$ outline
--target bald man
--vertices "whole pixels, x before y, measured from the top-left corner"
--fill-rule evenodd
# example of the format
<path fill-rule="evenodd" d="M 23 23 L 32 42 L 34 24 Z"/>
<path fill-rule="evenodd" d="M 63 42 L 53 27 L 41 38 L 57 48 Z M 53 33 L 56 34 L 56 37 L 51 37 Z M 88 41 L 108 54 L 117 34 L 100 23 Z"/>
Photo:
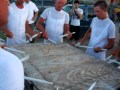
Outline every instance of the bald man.
<path fill-rule="evenodd" d="M 41 15 L 41 16 L 38 21 L 37 25 L 38 29 L 42 31 L 43 33 L 43 37 L 45 38 L 44 43 L 49 43 L 48 38 L 56 42 L 57 43 L 63 42 L 63 37 L 61 42 L 61 39 L 58 37 L 64 34 L 62 33 L 64 33 L 68 34 L 69 38 L 71 37 L 71 33 L 69 31 L 69 16 L 67 12 L 66 14 L 66 12 L 62 10 L 63 6 L 67 3 L 67 0 L 56 0 L 55 3 L 55 7 L 48 8 L 44 10 L 44 11 Z M 43 25 L 44 21 L 46 22 L 45 25 L 46 23 L 45 29 Z"/>
<path fill-rule="evenodd" d="M 23 66 L 20 60 L 14 55 L 8 52 L 1 48 L 0 49 L 0 90 L 24 90 L 24 73 Z M 8 4 L 9 4 L 8 0 L 0 0 L 0 30 L 2 30 L 6 29 L 6 25 L 8 20 L 7 21 L 8 15 Z M 12 36 L 12 33 L 6 30 L 4 30 L 8 33 L 9 33 L 10 36 Z"/>

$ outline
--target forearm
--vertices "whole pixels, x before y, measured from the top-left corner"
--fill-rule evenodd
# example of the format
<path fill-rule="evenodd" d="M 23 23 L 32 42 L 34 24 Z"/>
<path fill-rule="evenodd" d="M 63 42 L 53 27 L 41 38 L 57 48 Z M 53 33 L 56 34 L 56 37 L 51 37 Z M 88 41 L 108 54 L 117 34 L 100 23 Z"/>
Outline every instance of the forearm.
<path fill-rule="evenodd" d="M 27 33 L 31 36 L 35 35 L 34 34 L 34 31 L 33 30 L 27 22 L 26 27 L 26 33 Z"/>
<path fill-rule="evenodd" d="M 91 33 L 91 29 L 89 27 L 88 31 L 87 31 L 82 39 L 82 43 L 83 42 L 89 38 Z"/>
<path fill-rule="evenodd" d="M 112 41 L 111 39 L 105 47 L 102 48 L 109 50 L 112 48 L 113 48 L 114 44 L 114 39 L 112 39 Z"/>
<path fill-rule="evenodd" d="M 35 35 L 34 34 L 34 31 L 30 28 L 28 29 L 27 27 L 26 32 L 27 33 L 31 36 Z"/>
<path fill-rule="evenodd" d="M 44 32 L 45 32 L 45 27 L 41 24 L 37 23 L 37 27 L 39 31 Z"/>
<path fill-rule="evenodd" d="M 38 13 L 39 12 L 35 12 L 35 15 L 33 16 L 33 20 L 37 19 Z"/>
<path fill-rule="evenodd" d="M 67 33 L 65 34 L 69 33 L 69 24 L 65 24 L 64 27 L 64 33 Z"/>
<path fill-rule="evenodd" d="M 106 46 L 102 48 L 109 50 L 114 47 L 112 46 L 114 45 L 106 45 Z"/>
<path fill-rule="evenodd" d="M 7 25 L 4 25 L 1 27 L 0 28 L 6 35 L 9 31 L 7 27 Z"/>
<path fill-rule="evenodd" d="M 84 15 L 80 14 L 79 15 L 79 19 L 82 19 L 82 16 Z"/>
<path fill-rule="evenodd" d="M 3 32 L 3 34 L 4 32 L 6 36 L 10 38 L 14 37 L 13 36 L 13 33 L 10 31 L 9 30 L 7 27 L 7 25 L 5 25 L 0 28 Z"/>
<path fill-rule="evenodd" d="M 69 14 L 71 17 L 73 13 L 73 11 L 70 11 Z"/>
<path fill-rule="evenodd" d="M 41 17 L 40 18 L 38 21 L 36 25 L 39 31 L 42 31 L 44 33 L 45 32 L 45 28 L 43 24 L 44 24 L 45 19 Z"/>

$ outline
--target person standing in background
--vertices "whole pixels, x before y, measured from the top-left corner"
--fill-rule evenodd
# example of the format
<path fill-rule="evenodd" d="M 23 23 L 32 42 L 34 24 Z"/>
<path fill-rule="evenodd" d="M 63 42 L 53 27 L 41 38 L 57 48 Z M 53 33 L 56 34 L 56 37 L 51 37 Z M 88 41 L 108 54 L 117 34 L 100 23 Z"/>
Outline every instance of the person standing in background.
<path fill-rule="evenodd" d="M 24 5 L 28 10 L 29 12 L 29 20 L 30 18 L 29 22 L 30 26 L 32 24 L 34 24 L 34 23 L 37 19 L 39 11 L 39 10 L 35 4 L 31 1 L 29 0 L 25 0 Z"/>
<path fill-rule="evenodd" d="M 80 37 L 80 31 L 81 33 L 80 28 L 80 19 L 82 19 L 83 11 L 83 10 L 79 8 L 79 2 L 80 1 L 76 0 L 74 2 L 73 8 L 69 13 L 69 14 L 71 18 L 70 22 L 71 20 L 70 25 L 70 32 L 75 32 L 75 34 L 73 34 L 71 38 L 69 43 L 72 44 L 72 42 L 71 42 L 73 38 L 76 42 L 77 43 L 79 41 Z"/>
<path fill-rule="evenodd" d="M 39 11 L 39 10 L 35 4 L 31 1 L 29 0 L 25 0 L 24 5 L 28 10 L 29 12 L 29 24 L 28 22 L 29 26 L 29 29 L 34 30 L 34 24 L 37 19 Z M 31 36 L 27 33 L 26 35 L 29 37 Z M 34 42 L 34 38 L 33 40 L 30 42 Z"/>

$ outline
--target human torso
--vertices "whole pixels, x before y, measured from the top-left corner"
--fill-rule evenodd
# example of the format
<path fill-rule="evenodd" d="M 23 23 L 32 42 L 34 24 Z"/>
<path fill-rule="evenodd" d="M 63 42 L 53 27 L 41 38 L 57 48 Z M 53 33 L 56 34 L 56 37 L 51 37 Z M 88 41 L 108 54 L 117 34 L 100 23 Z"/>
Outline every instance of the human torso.
<path fill-rule="evenodd" d="M 9 25 L 7 25 L 9 30 L 13 33 L 13 37 L 21 39 L 26 40 L 25 33 L 25 27 L 28 16 L 28 12 L 26 8 L 25 7 L 21 9 L 17 7 L 15 3 L 12 3 L 9 8 L 9 9 L 8 24 Z M 15 41 L 19 43 L 21 41 L 19 40 L 17 41 Z"/>
<path fill-rule="evenodd" d="M 93 19 L 91 26 L 91 35 L 89 43 L 89 47 L 94 47 L 92 48 L 98 47 L 103 48 L 108 44 L 108 40 L 110 37 L 109 38 L 110 35 L 108 34 L 113 33 L 114 33 L 114 27 L 113 29 L 112 27 L 113 31 L 111 32 L 110 31 L 110 25 L 113 25 L 113 28 L 114 26 L 109 18 L 107 18 L 103 20 L 97 18 L 97 17 Z M 87 51 L 88 54 L 95 57 L 96 58 L 100 60 L 105 60 L 106 56 L 106 51 L 102 51 L 98 53 L 94 52 L 94 49 L 88 48 Z M 115 34 L 113 34 L 111 38 L 115 38 L 114 35 Z"/>
<path fill-rule="evenodd" d="M 55 10 L 55 8 L 51 8 L 49 12 L 48 17 L 46 21 L 46 30 L 48 33 L 49 38 L 57 42 L 60 42 L 60 40 L 59 36 L 62 35 L 63 35 L 64 29 L 65 20 L 66 16 L 65 17 L 66 14 L 63 10 L 61 11 L 60 12 Z"/>
<path fill-rule="evenodd" d="M 8 52 L 1 48 L 0 49 L 0 58 L 1 56 L 0 61 L 0 90 L 24 90 L 24 73 L 23 66 L 20 60 L 14 55 Z"/>
<path fill-rule="evenodd" d="M 71 21 L 71 25 L 76 26 L 80 26 L 80 20 L 78 16 L 76 14 L 74 10 L 70 11 L 72 12 Z M 79 8 L 76 10 L 80 13 L 78 14 L 83 14 L 83 10 Z"/>
<path fill-rule="evenodd" d="M 89 45 L 93 47 L 100 47 L 103 48 L 106 44 L 107 46 L 108 40 L 108 32 L 110 24 L 110 22 L 111 22 L 109 18 L 103 20 L 97 19 L 99 18 L 94 18 L 93 24 L 91 26 L 91 30 L 92 30 L 91 34 L 90 43 Z"/>

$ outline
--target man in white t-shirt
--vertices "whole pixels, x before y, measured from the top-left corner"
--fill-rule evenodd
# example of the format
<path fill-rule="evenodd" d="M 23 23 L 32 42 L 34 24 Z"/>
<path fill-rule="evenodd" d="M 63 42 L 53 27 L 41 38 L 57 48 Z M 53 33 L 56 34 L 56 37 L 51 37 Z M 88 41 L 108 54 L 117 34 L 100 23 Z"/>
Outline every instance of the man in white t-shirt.
<path fill-rule="evenodd" d="M 28 0 L 24 0 L 25 2 L 24 1 L 24 6 L 28 9 L 29 13 L 29 29 L 33 30 L 34 28 L 34 24 L 37 19 L 39 11 L 39 9 L 37 7 L 32 1 Z M 34 42 L 34 38 L 33 40 L 30 42 Z M 28 36 L 30 35 L 28 34 L 27 34 Z"/>
<path fill-rule="evenodd" d="M 14 55 L 8 52 L 1 48 L 0 49 L 0 90 L 24 90 L 24 73 L 23 66 L 20 60 Z M 11 37 L 12 37 L 12 33 L 11 32 L 6 30 L 6 26 L 8 19 L 7 21 L 8 17 L 8 1 L 6 0 L 0 0 L 0 30 L 4 31 L 6 35 L 10 36 Z"/>
<path fill-rule="evenodd" d="M 30 34 L 32 36 L 34 34 L 32 30 L 30 29 L 29 28 L 29 23 L 28 25 L 29 17 L 29 13 L 26 7 L 23 5 L 24 1 L 25 0 L 16 0 L 16 2 L 12 2 L 14 3 L 10 4 L 9 9 L 8 24 L 7 23 L 8 30 L 12 32 L 13 33 L 13 37 L 11 38 L 7 37 L 7 41 L 6 42 L 7 45 L 19 45 L 27 43 L 25 42 L 26 40 L 26 34 L 25 34 L 26 32 Z"/>
<path fill-rule="evenodd" d="M 74 2 L 73 9 L 70 11 L 69 15 L 70 14 L 71 18 L 70 22 L 71 20 L 70 27 L 70 32 L 75 32 L 75 34 L 73 34 L 70 40 L 70 45 L 73 38 L 74 40 L 75 38 L 76 43 L 77 43 L 80 37 L 80 19 L 82 19 L 83 11 L 83 10 L 79 8 L 79 2 L 80 1 L 76 0 Z"/>
<path fill-rule="evenodd" d="M 71 37 L 71 33 L 69 31 L 69 16 L 67 12 L 66 14 L 66 12 L 62 10 L 63 6 L 66 4 L 67 0 L 56 0 L 55 3 L 55 7 L 45 9 L 45 10 L 41 15 L 40 19 L 38 21 L 37 25 L 38 29 L 42 31 L 43 32 L 43 36 L 45 39 L 44 43 L 45 42 L 46 43 L 50 42 L 48 40 L 48 38 L 56 42 L 57 43 L 63 42 L 63 40 L 60 40 L 64 38 L 60 38 L 58 37 L 64 34 L 62 33 L 68 34 L 69 39 Z M 43 24 L 45 20 L 45 29 L 43 25 Z"/>
<path fill-rule="evenodd" d="M 115 33 L 115 24 L 109 19 L 107 9 L 108 11 L 107 5 L 105 1 L 99 1 L 95 3 L 94 6 L 94 10 L 96 14 L 97 17 L 93 18 L 92 22 L 89 29 L 86 33 L 84 37 L 83 38 L 80 43 L 82 44 L 87 38 L 91 35 L 90 39 L 89 44 L 88 46 L 93 47 L 93 49 L 89 48 L 87 48 L 87 53 L 92 56 L 96 58 L 97 59 L 102 60 L 104 61 L 106 57 L 106 51 L 101 49 L 107 49 L 107 50 L 111 49 L 114 45 Z"/>
<path fill-rule="evenodd" d="M 29 12 L 29 20 L 30 18 L 29 24 L 33 24 L 36 20 L 38 16 L 39 9 L 37 7 L 33 2 L 29 0 L 25 0 L 24 5 L 28 10 Z"/>

